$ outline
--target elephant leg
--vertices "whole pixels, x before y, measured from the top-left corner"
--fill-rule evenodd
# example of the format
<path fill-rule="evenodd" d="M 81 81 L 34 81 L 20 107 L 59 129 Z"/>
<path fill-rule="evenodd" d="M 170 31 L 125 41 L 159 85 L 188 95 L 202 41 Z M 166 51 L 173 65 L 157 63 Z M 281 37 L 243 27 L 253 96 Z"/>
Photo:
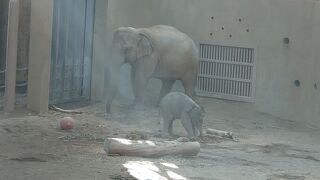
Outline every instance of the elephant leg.
<path fill-rule="evenodd" d="M 195 120 L 191 119 L 192 126 L 194 134 L 196 137 L 200 136 L 201 132 L 200 134 L 200 128 L 199 130 L 200 125 L 199 127 L 199 122 L 195 122 L 193 121 Z"/>
<path fill-rule="evenodd" d="M 180 117 L 182 118 L 180 119 L 183 126 L 187 132 L 188 133 L 188 137 L 191 139 L 194 139 L 195 137 L 195 136 L 192 123 L 190 118 L 187 113 L 182 113 L 184 114 Z"/>
<path fill-rule="evenodd" d="M 111 101 L 108 101 L 106 104 L 106 113 L 109 114 L 111 113 Z"/>
<path fill-rule="evenodd" d="M 169 125 L 168 131 L 170 135 L 173 135 L 173 124 L 174 120 L 171 120 L 170 124 Z"/>
<path fill-rule="evenodd" d="M 135 85 L 135 80 L 136 70 L 134 66 L 131 66 L 131 84 L 134 97 L 134 101 L 136 101 L 137 95 L 136 88 L 134 87 Z"/>
<path fill-rule="evenodd" d="M 144 105 L 145 97 L 145 92 L 147 84 L 147 80 L 143 78 L 144 79 L 139 79 L 137 76 L 135 79 L 135 83 L 134 87 L 136 94 L 134 101 L 134 104 L 137 105 Z"/>
<path fill-rule="evenodd" d="M 147 83 L 152 76 L 153 73 L 157 64 L 157 59 L 154 57 L 147 57 L 145 58 L 139 59 L 137 63 L 135 65 L 135 69 L 134 86 L 136 94 L 135 104 L 145 105 L 144 104 L 145 100 L 145 96 L 147 85 Z"/>
<path fill-rule="evenodd" d="M 184 87 L 185 91 L 185 92 L 189 97 L 193 98 L 194 94 L 194 85 L 196 81 L 196 80 L 193 75 L 191 76 L 186 76 L 182 79 L 182 83 Z"/>
<path fill-rule="evenodd" d="M 111 70 L 107 68 L 106 68 L 104 73 L 104 92 L 106 103 L 106 113 L 109 114 L 111 113 L 111 107 L 112 103 L 115 98 L 117 94 L 118 89 L 117 85 L 119 77 L 118 75 L 120 74 L 119 70 L 117 69 Z"/>
<path fill-rule="evenodd" d="M 147 84 L 149 78 L 147 78 L 145 74 L 138 71 L 136 71 L 136 73 L 134 83 L 134 92 L 136 93 L 135 97 L 135 101 L 134 104 L 137 105 L 144 105 L 145 100 L 145 96 Z"/>
<path fill-rule="evenodd" d="M 163 121 L 162 128 L 162 132 L 164 136 L 172 135 L 172 129 L 173 119 L 171 118 L 164 118 Z"/>
<path fill-rule="evenodd" d="M 161 100 L 164 96 L 170 92 L 173 85 L 175 81 L 176 80 L 167 79 L 166 80 L 162 80 L 162 85 L 160 93 L 160 95 L 157 102 L 157 106 L 159 106 Z"/>
<path fill-rule="evenodd" d="M 196 138 L 198 136 L 197 129 L 196 129 L 194 124 L 192 124 L 192 130 Z"/>
<path fill-rule="evenodd" d="M 162 128 L 162 132 L 167 135 L 168 133 L 169 135 L 169 130 L 170 122 L 169 121 L 171 120 L 164 118 L 163 121 Z"/>

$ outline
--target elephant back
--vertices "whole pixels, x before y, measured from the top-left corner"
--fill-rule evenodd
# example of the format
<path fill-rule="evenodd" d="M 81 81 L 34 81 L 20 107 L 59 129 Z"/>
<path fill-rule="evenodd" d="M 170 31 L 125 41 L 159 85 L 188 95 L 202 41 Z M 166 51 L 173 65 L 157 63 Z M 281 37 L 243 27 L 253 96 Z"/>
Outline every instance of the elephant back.
<path fill-rule="evenodd" d="M 193 41 L 189 36 L 175 28 L 170 26 L 162 25 L 156 25 L 158 26 L 154 26 L 147 28 L 143 28 L 139 31 L 149 37 L 155 47 L 160 48 L 165 48 L 163 47 L 171 48 L 175 48 L 171 46 L 174 46 L 178 45 L 181 46 L 185 46 L 185 49 L 188 50 L 192 49 L 196 47 L 194 42 Z"/>

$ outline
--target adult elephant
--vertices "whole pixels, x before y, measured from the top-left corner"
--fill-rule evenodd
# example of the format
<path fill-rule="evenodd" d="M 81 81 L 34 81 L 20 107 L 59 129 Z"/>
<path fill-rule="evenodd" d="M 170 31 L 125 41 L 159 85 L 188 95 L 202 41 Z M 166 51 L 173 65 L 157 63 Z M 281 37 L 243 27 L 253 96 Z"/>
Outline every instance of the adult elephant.
<path fill-rule="evenodd" d="M 146 87 L 149 79 L 153 77 L 162 80 L 162 86 L 159 100 L 170 91 L 172 86 L 176 80 L 181 80 L 187 95 L 192 96 L 196 79 L 199 63 L 198 50 L 192 39 L 185 34 L 173 27 L 162 25 L 158 25 L 153 27 L 143 28 L 121 27 L 116 30 L 113 35 L 111 64 L 107 65 L 106 69 L 107 83 L 107 95 L 106 110 L 108 114 L 110 111 L 111 105 L 117 91 L 117 83 L 119 79 L 120 67 L 125 63 L 129 63 L 131 66 L 131 76 L 133 91 L 135 98 L 135 104 L 144 104 Z"/>

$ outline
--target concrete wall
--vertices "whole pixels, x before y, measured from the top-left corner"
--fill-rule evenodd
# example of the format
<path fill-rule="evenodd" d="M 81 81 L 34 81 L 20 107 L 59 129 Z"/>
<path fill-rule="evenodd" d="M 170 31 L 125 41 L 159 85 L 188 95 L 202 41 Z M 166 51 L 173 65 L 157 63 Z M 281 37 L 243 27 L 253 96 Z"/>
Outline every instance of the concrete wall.
<path fill-rule="evenodd" d="M 255 106 L 258 111 L 266 112 L 282 118 L 306 122 L 312 124 L 320 125 L 319 108 L 315 106 L 319 104 L 319 99 L 315 98 L 319 93 L 319 89 L 314 88 L 314 84 L 319 82 L 318 63 L 319 58 L 318 49 L 319 39 L 317 33 L 319 30 L 316 24 L 320 21 L 318 5 L 319 1 L 307 0 L 303 1 L 295 0 L 227 0 L 223 1 L 219 0 L 200 0 L 196 2 L 191 0 L 165 0 L 163 1 L 154 1 L 156 7 L 160 7 L 158 14 L 162 14 L 160 23 L 173 25 L 188 33 L 196 42 L 202 42 L 235 45 L 241 44 L 248 46 L 255 47 L 257 51 L 257 56 L 256 63 L 257 69 L 256 78 L 256 99 Z M 284 37 L 288 37 L 291 41 L 288 45 L 282 42 Z M 299 80 L 301 84 L 300 88 L 294 85 L 294 80 Z M 209 35 L 213 32 L 213 36 Z"/>
<path fill-rule="evenodd" d="M 109 0 L 107 19 L 106 50 L 110 49 L 112 30 L 120 26 L 129 26 L 138 27 L 159 24 L 165 24 L 174 26 L 188 34 L 198 43 L 215 43 L 219 44 L 247 46 L 256 48 L 257 55 L 256 64 L 257 68 L 256 79 L 256 96 L 255 107 L 257 111 L 266 112 L 282 118 L 300 121 L 320 126 L 320 115 L 319 108 L 320 104 L 319 93 L 320 89 L 319 74 L 319 47 L 320 39 L 317 34 L 320 29 L 320 17 L 319 0 L 307 0 L 303 1 L 297 0 L 216 0 L 137 0 L 133 1 L 119 0 Z M 294 86 L 294 80 L 300 80 L 300 87 Z M 285 37 L 289 38 L 290 44 L 282 43 Z M 105 54 L 107 60 L 110 52 Z M 314 88 L 316 83 L 319 88 Z"/>
<path fill-rule="evenodd" d="M 318 90 L 314 88 L 314 84 L 318 81 L 317 71 L 311 71 L 315 65 L 315 60 L 319 58 L 311 54 L 317 51 L 317 46 L 312 46 L 312 39 L 317 36 L 313 34 L 314 28 L 314 22 L 320 21 L 315 14 L 315 5 L 316 1 L 281 0 L 259 1 L 249 0 L 237 1 L 233 0 L 221 1 L 209 1 L 201 0 L 196 4 L 192 1 L 167 1 L 167 7 L 164 6 L 160 13 L 169 15 L 163 19 L 163 23 L 175 25 L 186 30 L 196 41 L 213 43 L 228 44 L 243 44 L 257 48 L 257 64 L 256 106 L 258 111 L 267 112 L 285 119 L 299 120 L 313 123 L 320 118 L 314 113 L 319 111 L 315 106 L 317 103 L 314 97 Z M 287 36 L 290 40 L 290 45 L 283 44 L 282 39 Z M 294 80 L 300 80 L 301 86 L 296 88 L 293 84 Z M 173 10 L 179 5 L 183 7 L 181 12 Z M 191 19 L 190 21 L 195 23 L 187 23 L 185 19 Z M 213 38 L 209 35 L 210 31 L 214 34 Z M 210 16 L 214 16 L 214 20 L 209 20 Z M 227 35 L 232 34 L 232 39 Z M 225 30 L 221 30 L 223 26 Z M 245 31 L 249 28 L 249 32 Z"/>
<path fill-rule="evenodd" d="M 317 35 L 320 30 L 320 6 L 318 0 L 234 0 L 160 0 L 136 0 L 132 1 L 124 0 L 96 0 L 96 13 L 94 37 L 94 45 L 92 91 L 92 100 L 103 100 L 104 65 L 110 58 L 110 49 L 113 30 L 121 26 L 128 26 L 139 27 L 160 24 L 172 25 L 188 34 L 198 43 L 212 43 L 249 46 L 256 48 L 257 56 L 256 63 L 257 67 L 256 80 L 256 100 L 254 106 L 257 111 L 266 112 L 282 118 L 300 121 L 320 126 L 320 103 L 319 60 L 320 54 L 318 50 L 320 43 L 320 36 Z M 33 91 L 29 93 L 29 98 L 47 98 L 47 87 L 38 87 L 39 82 L 46 85 L 45 81 L 49 82 L 50 56 L 52 5 L 53 0 L 32 0 L 30 47 L 30 67 L 29 78 L 33 79 L 29 85 Z M 39 109 L 41 102 L 36 105 L 28 105 L 34 109 Z M 282 43 L 285 37 L 289 38 L 290 44 Z M 300 80 L 299 88 L 294 85 L 294 80 Z M 122 72 L 128 76 L 128 68 Z"/>
<path fill-rule="evenodd" d="M 31 15 L 30 34 L 29 57 L 28 86 L 28 102 L 27 107 L 32 110 L 42 113 L 48 110 L 50 79 L 51 50 L 52 27 L 53 5 L 53 0 L 31 0 Z"/>

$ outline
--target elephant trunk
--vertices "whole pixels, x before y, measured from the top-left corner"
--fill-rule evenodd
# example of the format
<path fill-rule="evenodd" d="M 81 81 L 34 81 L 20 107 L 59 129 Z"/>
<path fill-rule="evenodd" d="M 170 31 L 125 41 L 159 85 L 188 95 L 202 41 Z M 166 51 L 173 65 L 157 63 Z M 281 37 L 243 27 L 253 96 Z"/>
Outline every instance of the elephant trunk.
<path fill-rule="evenodd" d="M 120 69 L 121 67 L 124 63 L 124 57 L 121 56 L 121 54 L 116 52 L 112 52 L 112 57 L 110 60 L 110 64 L 109 62 L 105 69 L 105 85 L 106 105 L 106 111 L 107 113 L 111 113 L 111 106 L 113 101 L 117 94 L 118 90 L 118 85 L 120 74 Z"/>

